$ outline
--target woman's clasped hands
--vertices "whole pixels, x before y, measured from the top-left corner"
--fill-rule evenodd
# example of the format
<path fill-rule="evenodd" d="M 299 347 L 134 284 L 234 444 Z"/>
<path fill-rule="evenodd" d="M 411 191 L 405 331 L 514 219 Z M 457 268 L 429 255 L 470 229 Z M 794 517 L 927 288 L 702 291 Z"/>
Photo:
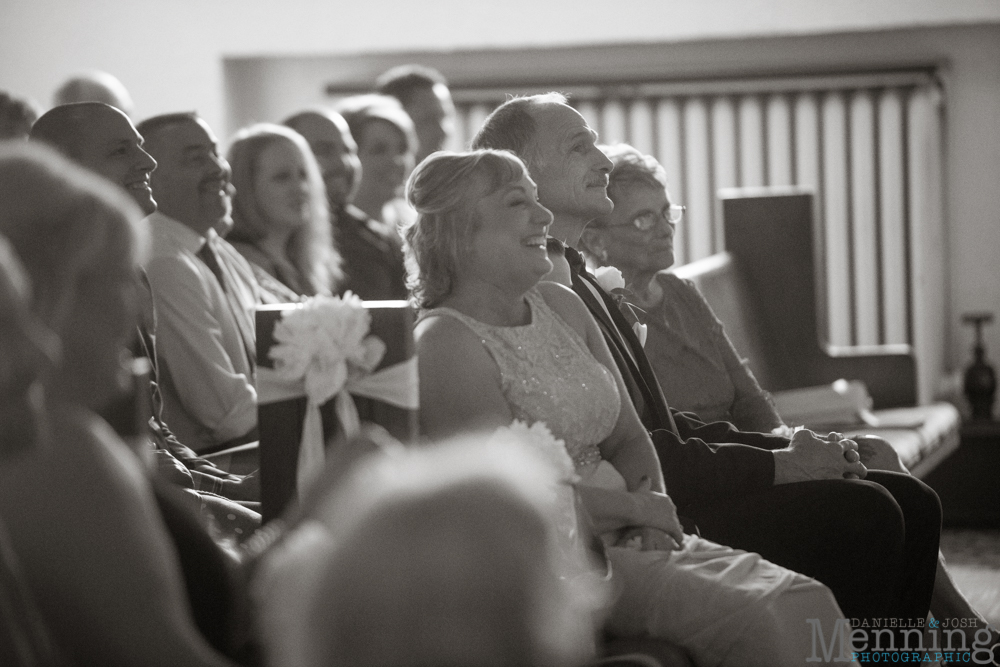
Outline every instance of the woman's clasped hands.
<path fill-rule="evenodd" d="M 636 525 L 624 530 L 615 545 L 644 551 L 672 551 L 682 548 L 684 535 L 674 503 L 667 494 L 652 491 L 650 478 L 643 477 L 637 489 L 630 494 L 636 502 Z"/>

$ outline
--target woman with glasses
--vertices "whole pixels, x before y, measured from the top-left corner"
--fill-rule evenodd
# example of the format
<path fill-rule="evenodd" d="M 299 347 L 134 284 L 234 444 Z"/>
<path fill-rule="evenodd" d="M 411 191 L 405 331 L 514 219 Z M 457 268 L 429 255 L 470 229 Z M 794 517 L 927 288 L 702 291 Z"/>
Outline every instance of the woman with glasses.
<path fill-rule="evenodd" d="M 666 187 L 665 171 L 655 159 L 625 144 L 601 147 L 614 164 L 607 192 L 614 203 L 614 211 L 606 218 L 593 221 L 583 233 L 580 246 L 597 266 L 612 266 L 620 270 L 626 285 L 626 297 L 640 323 L 646 326 L 645 350 L 669 404 L 676 409 L 694 412 L 706 422 L 723 420 L 732 422 L 743 430 L 768 432 L 782 424 L 767 393 L 761 387 L 728 338 L 721 323 L 693 284 L 665 271 L 674 261 L 673 239 L 676 226 L 682 219 L 685 207 L 674 204 Z"/>

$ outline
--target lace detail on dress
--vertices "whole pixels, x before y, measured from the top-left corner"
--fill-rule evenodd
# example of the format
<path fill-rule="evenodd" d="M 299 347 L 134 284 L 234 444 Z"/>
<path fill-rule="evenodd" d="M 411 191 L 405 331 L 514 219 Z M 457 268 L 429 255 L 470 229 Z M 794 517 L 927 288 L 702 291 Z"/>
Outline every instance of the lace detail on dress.
<path fill-rule="evenodd" d="M 437 308 L 424 313 L 421 319 L 436 315 L 447 315 L 459 320 L 476 334 L 499 367 L 502 391 L 515 418 L 529 423 L 544 422 L 555 437 L 564 440 L 577 470 L 598 463 L 601 459 L 597 445 L 609 436 L 616 423 L 620 408 L 620 396 L 612 375 L 590 352 L 582 338 L 549 307 L 536 288 L 526 294 L 532 321 L 525 326 L 503 327 L 488 325 L 448 307 Z"/>

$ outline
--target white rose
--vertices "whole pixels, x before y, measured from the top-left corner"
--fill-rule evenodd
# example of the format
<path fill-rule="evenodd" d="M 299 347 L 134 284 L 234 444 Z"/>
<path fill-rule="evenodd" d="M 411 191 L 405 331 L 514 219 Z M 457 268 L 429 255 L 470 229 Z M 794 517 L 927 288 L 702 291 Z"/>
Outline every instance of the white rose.
<path fill-rule="evenodd" d="M 598 268 L 594 273 L 597 282 L 603 289 L 609 293 L 616 289 L 624 289 L 626 284 L 621 271 L 612 266 L 606 266 Z"/>

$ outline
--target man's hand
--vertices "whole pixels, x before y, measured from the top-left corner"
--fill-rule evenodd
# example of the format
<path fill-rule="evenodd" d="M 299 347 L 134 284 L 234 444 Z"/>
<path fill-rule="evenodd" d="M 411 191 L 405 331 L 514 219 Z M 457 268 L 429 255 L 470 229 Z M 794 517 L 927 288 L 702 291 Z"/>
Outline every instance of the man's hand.
<path fill-rule="evenodd" d="M 631 495 L 636 504 L 635 514 L 633 524 L 638 527 L 655 529 L 669 536 L 679 546 L 684 541 L 684 533 L 678 518 L 675 505 L 668 495 L 652 491 L 650 479 L 644 477 L 637 488 Z"/>
<path fill-rule="evenodd" d="M 844 438 L 840 434 L 832 433 L 825 439 L 808 430 L 802 429 L 793 434 L 788 448 L 773 451 L 775 466 L 774 485 L 803 481 L 824 479 L 863 478 L 868 471 L 861 461 L 856 442 Z"/>

